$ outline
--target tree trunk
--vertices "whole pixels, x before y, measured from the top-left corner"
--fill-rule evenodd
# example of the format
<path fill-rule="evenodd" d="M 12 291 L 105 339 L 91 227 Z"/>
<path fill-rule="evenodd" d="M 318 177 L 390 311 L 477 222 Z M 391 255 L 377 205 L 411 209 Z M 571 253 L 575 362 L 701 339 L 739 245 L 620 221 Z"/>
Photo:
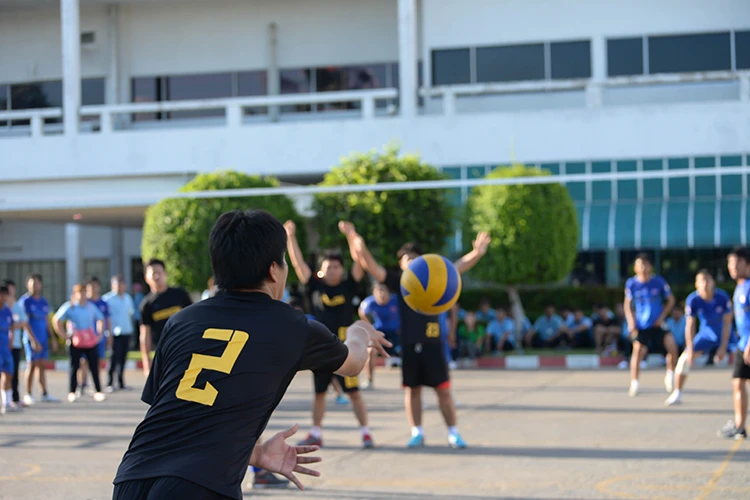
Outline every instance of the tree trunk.
<path fill-rule="evenodd" d="M 516 343 L 516 351 L 522 352 L 523 350 L 522 342 L 523 336 L 522 332 L 525 314 L 520 296 L 517 289 L 515 287 L 509 286 L 507 290 L 511 308 L 511 315 L 514 321 L 514 331 Z"/>

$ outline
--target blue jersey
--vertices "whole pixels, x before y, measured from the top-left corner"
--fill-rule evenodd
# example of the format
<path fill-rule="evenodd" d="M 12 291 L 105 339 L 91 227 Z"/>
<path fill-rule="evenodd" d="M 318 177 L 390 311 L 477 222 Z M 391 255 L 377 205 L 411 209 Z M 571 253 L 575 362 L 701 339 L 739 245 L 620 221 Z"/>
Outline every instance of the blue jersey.
<path fill-rule="evenodd" d="M 364 299 L 360 307 L 365 315 L 373 317 L 373 325 L 375 329 L 385 332 L 396 332 L 399 330 L 400 320 L 398 305 L 398 299 L 396 295 L 392 294 L 388 303 L 384 305 L 380 305 L 375 301 L 375 297 L 371 295 Z"/>
<path fill-rule="evenodd" d="M 11 347 L 10 342 L 10 330 L 13 323 L 13 317 L 12 310 L 7 305 L 0 309 L 0 351 L 10 350 Z"/>
<path fill-rule="evenodd" d="M 735 322 L 739 339 L 739 349 L 744 351 L 750 338 L 750 280 L 746 280 L 736 286 L 733 298 L 734 312 Z"/>
<path fill-rule="evenodd" d="M 628 279 L 625 289 L 625 296 L 633 302 L 635 306 L 635 311 L 636 329 L 643 330 L 654 327 L 657 319 L 662 313 L 664 309 L 664 300 L 671 296 L 671 289 L 662 276 L 653 276 L 646 282 L 641 282 L 635 277 Z"/>
<path fill-rule="evenodd" d="M 68 301 L 62 305 L 55 315 L 55 319 L 65 322 L 69 322 L 73 331 L 78 330 L 96 329 L 96 321 L 105 319 L 100 309 L 91 301 L 87 301 L 86 304 L 82 305 Z"/>
<path fill-rule="evenodd" d="M 109 307 L 106 301 L 101 297 L 96 300 L 90 300 L 91 303 L 100 311 L 102 318 L 109 318 L 110 316 Z M 106 328 L 106 322 L 105 324 L 105 330 Z"/>
<path fill-rule="evenodd" d="M 697 291 L 690 294 L 686 301 L 685 312 L 686 316 L 697 317 L 700 323 L 697 335 L 716 342 L 720 341 L 723 327 L 723 316 L 732 312 L 732 302 L 726 292 L 720 289 L 716 289 L 712 300 L 706 301 L 698 295 Z"/>
<path fill-rule="evenodd" d="M 48 320 L 49 306 L 47 300 L 43 297 L 37 298 L 29 296 L 24 299 L 24 306 L 29 325 L 37 341 L 44 346 L 47 345 L 49 335 L 48 332 Z M 27 342 L 28 338 L 23 340 Z"/>

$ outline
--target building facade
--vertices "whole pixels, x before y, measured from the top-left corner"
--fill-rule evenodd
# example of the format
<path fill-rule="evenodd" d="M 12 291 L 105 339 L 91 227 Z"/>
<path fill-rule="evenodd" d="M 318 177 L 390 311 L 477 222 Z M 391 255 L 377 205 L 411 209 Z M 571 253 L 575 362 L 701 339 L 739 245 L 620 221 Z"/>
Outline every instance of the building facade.
<path fill-rule="evenodd" d="M 665 269 L 687 266 L 748 240 L 747 202 L 750 155 L 750 12 L 746 0 L 628 0 L 564 2 L 560 0 L 176 0 L 0 0 L 0 274 L 20 279 L 32 267 L 50 275 L 51 297 L 60 302 L 70 284 L 85 274 L 123 272 L 132 280 L 139 272 L 140 227 L 145 207 L 177 189 L 198 173 L 231 168 L 254 174 L 271 174 L 290 184 L 315 182 L 344 155 L 397 141 L 405 151 L 414 151 L 455 179 L 482 178 L 490 169 L 516 161 L 549 169 L 554 175 L 579 176 L 566 183 L 579 211 L 581 278 L 617 284 L 637 249 L 659 251 Z M 464 203 L 469 187 L 455 188 L 453 202 Z"/>

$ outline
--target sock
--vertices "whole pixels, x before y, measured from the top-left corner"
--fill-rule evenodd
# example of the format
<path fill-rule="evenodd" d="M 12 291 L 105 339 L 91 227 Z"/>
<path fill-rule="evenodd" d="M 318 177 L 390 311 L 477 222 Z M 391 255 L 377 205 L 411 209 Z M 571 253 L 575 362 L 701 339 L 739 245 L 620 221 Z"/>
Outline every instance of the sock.
<path fill-rule="evenodd" d="M 675 372 L 672 370 L 667 370 L 666 375 L 669 377 L 674 377 Z"/>
<path fill-rule="evenodd" d="M 6 404 L 9 404 L 13 401 L 12 396 L 12 390 L 7 390 L 6 392 L 5 390 Z"/>
<path fill-rule="evenodd" d="M 367 426 L 362 426 L 361 429 L 361 433 L 364 438 L 365 435 L 369 435 L 369 430 Z"/>
<path fill-rule="evenodd" d="M 1 399 L 0 403 L 1 403 L 3 407 L 6 407 L 8 403 L 8 397 L 7 395 L 8 391 L 3 391 L 5 390 L 1 391 Z"/>
<path fill-rule="evenodd" d="M 313 426 L 310 431 L 310 435 L 316 439 L 320 439 L 322 434 L 321 429 L 319 426 Z"/>
<path fill-rule="evenodd" d="M 412 437 L 423 435 L 423 430 L 421 426 L 414 426 L 416 427 L 412 427 L 411 431 Z"/>
<path fill-rule="evenodd" d="M 679 397 L 681 394 L 681 390 L 679 389 L 675 389 L 673 392 L 673 394 L 676 396 L 674 397 Z"/>
<path fill-rule="evenodd" d="M 458 434 L 458 431 L 456 426 L 450 426 L 448 429 L 449 435 L 453 435 Z"/>
<path fill-rule="evenodd" d="M 631 387 L 633 387 L 637 389 L 639 386 L 639 381 L 637 380 L 631 380 Z"/>

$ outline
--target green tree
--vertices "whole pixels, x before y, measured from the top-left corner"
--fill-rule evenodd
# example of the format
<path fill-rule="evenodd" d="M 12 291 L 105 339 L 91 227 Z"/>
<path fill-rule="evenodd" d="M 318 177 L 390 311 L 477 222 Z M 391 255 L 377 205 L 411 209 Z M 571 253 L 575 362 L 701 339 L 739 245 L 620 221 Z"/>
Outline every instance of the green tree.
<path fill-rule="evenodd" d="M 368 242 L 375 258 L 384 265 L 396 265 L 396 252 L 407 241 L 418 243 L 428 251 L 440 251 L 444 246 L 447 238 L 452 232 L 452 210 L 443 189 L 425 189 L 427 190 L 378 191 L 342 193 L 325 193 L 316 195 L 313 202 L 316 227 L 320 235 L 320 248 L 346 248 L 346 241 L 337 228 L 338 221 L 343 219 L 352 221 Z M 321 186 L 334 186 L 352 184 L 370 184 L 387 182 L 424 181 L 441 180 L 444 176 L 433 167 L 420 161 L 417 155 L 399 155 L 398 148 L 388 147 L 382 152 L 356 153 L 344 159 L 325 176 Z"/>
<path fill-rule="evenodd" d="M 578 227 L 575 207 L 566 188 L 559 183 L 541 184 L 487 185 L 475 187 L 469 197 L 464 215 L 463 232 L 466 243 L 478 230 L 490 231 L 492 238 L 487 255 L 477 264 L 474 273 L 482 279 L 507 286 L 514 317 L 518 324 L 524 313 L 516 285 L 535 285 L 558 282 L 566 277 L 572 270 L 577 253 Z M 488 175 L 489 179 L 520 177 L 537 177 L 550 175 L 549 171 L 519 165 L 506 168 L 498 168 Z"/>
<path fill-rule="evenodd" d="M 208 236 L 215 221 L 223 213 L 235 209 L 261 208 L 278 218 L 282 223 L 288 219 L 294 220 L 301 229 L 305 222 L 297 212 L 291 199 L 283 195 L 244 197 L 221 197 L 218 192 L 216 198 L 196 199 L 172 198 L 164 199 L 147 209 L 143 228 L 142 259 L 158 258 L 164 261 L 167 267 L 171 282 L 192 291 L 199 291 L 205 288 L 207 280 L 212 274 L 208 245 Z M 234 171 L 220 171 L 213 173 L 199 175 L 180 189 L 181 192 L 212 191 L 249 188 L 276 187 L 280 183 L 274 178 L 254 176 Z M 299 235 L 301 245 L 305 248 L 306 236 L 303 229 Z M 291 272 L 290 279 L 296 279 Z"/>

